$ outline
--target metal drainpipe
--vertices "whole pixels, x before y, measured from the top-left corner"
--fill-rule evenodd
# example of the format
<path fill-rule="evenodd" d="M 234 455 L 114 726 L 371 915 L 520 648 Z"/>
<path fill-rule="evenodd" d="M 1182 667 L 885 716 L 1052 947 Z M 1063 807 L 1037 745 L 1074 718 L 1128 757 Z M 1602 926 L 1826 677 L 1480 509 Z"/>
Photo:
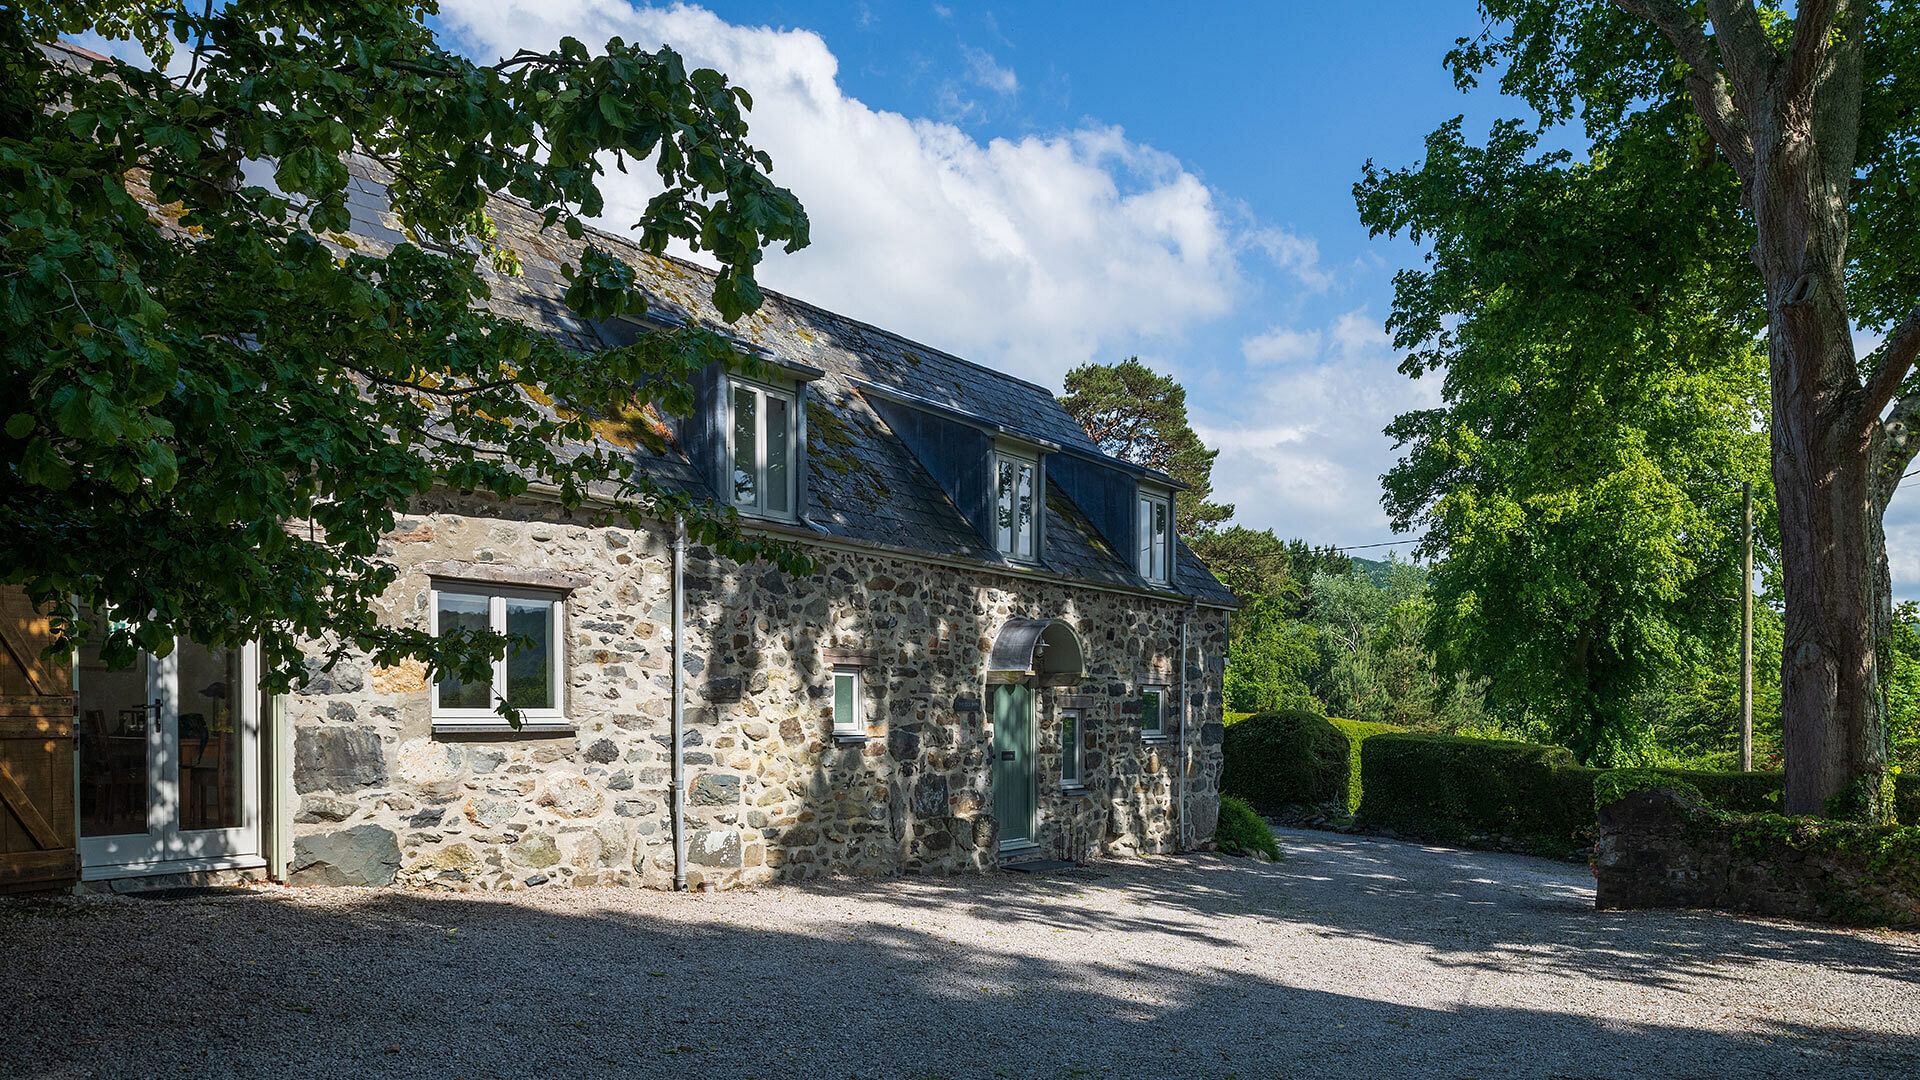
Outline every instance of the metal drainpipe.
<path fill-rule="evenodd" d="M 1180 700 L 1179 727 L 1178 832 L 1180 850 L 1187 850 L 1192 843 L 1188 825 L 1189 777 L 1190 761 L 1188 733 L 1190 715 L 1188 672 L 1189 662 L 1189 625 L 1192 608 L 1182 608 L 1180 624 L 1180 643 L 1178 681 Z"/>
<path fill-rule="evenodd" d="M 683 747 L 684 721 L 684 569 L 686 549 L 686 534 L 683 520 L 676 514 L 673 521 L 671 584 L 671 695 L 670 718 L 671 766 L 670 788 L 671 822 L 674 857 L 673 883 L 676 892 L 687 889 L 687 843 L 684 813 L 684 770 Z"/>

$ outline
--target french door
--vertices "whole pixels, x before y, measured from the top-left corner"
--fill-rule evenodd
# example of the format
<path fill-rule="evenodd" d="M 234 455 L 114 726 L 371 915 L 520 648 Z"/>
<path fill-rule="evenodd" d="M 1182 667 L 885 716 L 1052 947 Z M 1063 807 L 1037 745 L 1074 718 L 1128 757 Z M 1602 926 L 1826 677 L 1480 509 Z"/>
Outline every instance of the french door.
<path fill-rule="evenodd" d="M 259 853 L 259 705 L 256 649 L 211 647 L 183 640 L 164 658 L 143 653 L 132 668 L 108 669 L 94 647 L 81 650 L 75 664 L 76 719 L 79 732 L 78 766 L 79 844 L 84 876 L 97 877 L 226 863 Z"/>

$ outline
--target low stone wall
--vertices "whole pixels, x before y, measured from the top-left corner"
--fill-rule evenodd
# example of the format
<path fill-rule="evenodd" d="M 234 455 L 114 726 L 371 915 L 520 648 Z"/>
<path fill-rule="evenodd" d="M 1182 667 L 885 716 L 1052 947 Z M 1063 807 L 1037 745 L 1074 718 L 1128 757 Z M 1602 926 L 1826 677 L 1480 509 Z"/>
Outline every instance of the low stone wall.
<path fill-rule="evenodd" d="M 1597 881 L 1596 906 L 1602 909 L 1703 908 L 1857 925 L 1920 926 L 1920 828 L 1891 826 L 1878 828 L 1830 821 L 1721 813 L 1669 789 L 1632 792 L 1599 810 L 1599 838 L 1592 864 Z"/>

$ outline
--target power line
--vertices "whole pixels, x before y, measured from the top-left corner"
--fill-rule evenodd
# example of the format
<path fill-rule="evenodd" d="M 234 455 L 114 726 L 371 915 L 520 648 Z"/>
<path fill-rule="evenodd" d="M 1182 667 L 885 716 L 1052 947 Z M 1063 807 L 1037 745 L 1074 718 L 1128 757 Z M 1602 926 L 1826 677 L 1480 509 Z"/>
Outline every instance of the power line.
<path fill-rule="evenodd" d="M 1318 549 L 1323 550 L 1346 551 L 1395 546 L 1417 543 L 1421 541 L 1417 538 L 1384 542 L 1339 546 Z"/>

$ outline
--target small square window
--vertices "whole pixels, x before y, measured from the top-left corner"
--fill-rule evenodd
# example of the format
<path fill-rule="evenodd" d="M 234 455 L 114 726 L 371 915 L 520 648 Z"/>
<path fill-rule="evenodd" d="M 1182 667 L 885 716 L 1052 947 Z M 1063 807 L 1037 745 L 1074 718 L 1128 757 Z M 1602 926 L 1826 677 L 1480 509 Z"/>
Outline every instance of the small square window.
<path fill-rule="evenodd" d="M 840 667 L 833 671 L 833 700 L 832 704 L 833 732 L 836 737 L 864 737 L 866 733 L 860 691 L 860 673 L 858 668 Z"/>
<path fill-rule="evenodd" d="M 1081 713 L 1076 710 L 1066 710 L 1061 715 L 1061 783 L 1064 788 L 1078 788 L 1082 786 L 1082 748 Z"/>
<path fill-rule="evenodd" d="M 1165 720 L 1165 708 L 1166 692 L 1164 687 L 1146 687 L 1141 690 L 1140 699 L 1140 730 L 1143 738 L 1157 739 L 1166 737 Z"/>
<path fill-rule="evenodd" d="M 450 582 L 432 587 L 429 630 L 436 636 L 455 630 L 490 631 L 511 638 L 505 655 L 494 662 L 491 678 L 485 682 L 467 682 L 448 672 L 431 685 L 431 716 L 435 726 L 508 725 L 497 709 L 504 702 L 520 712 L 523 725 L 564 724 L 562 696 L 564 683 L 562 622 L 565 603 L 558 592 Z"/>

